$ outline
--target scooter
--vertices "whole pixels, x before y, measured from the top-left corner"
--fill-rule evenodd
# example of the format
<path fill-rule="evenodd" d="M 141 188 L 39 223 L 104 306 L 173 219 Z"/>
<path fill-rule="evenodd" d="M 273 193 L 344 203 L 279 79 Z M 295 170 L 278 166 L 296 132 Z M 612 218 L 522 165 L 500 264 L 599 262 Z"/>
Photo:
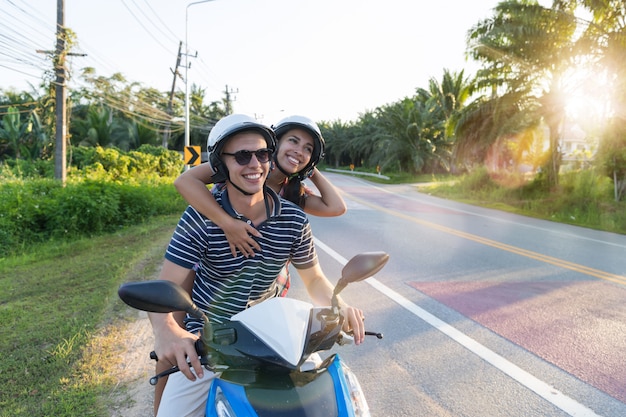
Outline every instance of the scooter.
<path fill-rule="evenodd" d="M 350 283 L 363 280 L 377 273 L 388 261 L 389 255 L 383 252 L 369 252 L 356 255 L 344 266 L 341 277 L 335 286 L 330 307 L 315 307 L 310 303 L 290 298 L 280 297 L 264 300 L 233 316 L 230 321 L 219 325 L 210 323 L 206 316 L 192 301 L 188 293 L 181 287 L 169 281 L 161 280 L 127 283 L 121 285 L 117 293 L 125 303 L 140 310 L 159 313 L 183 311 L 204 321 L 203 334 L 195 345 L 201 362 L 207 369 L 219 374 L 211 383 L 205 413 L 207 417 L 275 416 L 294 417 L 370 416 L 369 409 L 360 385 L 355 375 L 336 353 L 323 360 L 318 352 L 330 350 L 335 344 L 342 346 L 353 342 L 353 337 L 342 330 L 344 319 L 340 312 L 337 295 Z M 179 371 L 175 366 L 151 378 L 150 383 L 155 385 L 160 377 Z M 365 332 L 382 339 L 382 333 Z M 151 358 L 159 360 L 152 351 Z"/>

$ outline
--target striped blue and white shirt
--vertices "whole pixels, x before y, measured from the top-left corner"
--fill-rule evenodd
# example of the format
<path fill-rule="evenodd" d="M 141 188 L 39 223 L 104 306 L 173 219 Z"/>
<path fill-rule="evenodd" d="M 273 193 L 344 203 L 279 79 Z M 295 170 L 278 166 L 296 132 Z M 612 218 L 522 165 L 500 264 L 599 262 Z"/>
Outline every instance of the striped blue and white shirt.
<path fill-rule="evenodd" d="M 251 302 L 271 295 L 272 287 L 277 276 L 289 259 L 296 268 L 306 268 L 314 265 L 318 262 L 312 235 L 308 219 L 300 207 L 279 197 L 270 189 L 266 187 L 266 198 L 274 202 L 267 221 L 255 227 L 263 234 L 261 238 L 254 238 L 261 247 L 260 251 L 255 252 L 255 256 L 246 258 L 239 252 L 233 257 L 223 230 L 210 220 L 189 206 L 183 214 L 166 251 L 165 258 L 178 265 L 190 269 L 197 265 L 192 297 L 195 304 L 206 313 L 211 322 L 219 323 L 227 320 L 233 315 L 245 309 Z M 232 209 L 228 200 L 228 189 L 215 195 L 217 202 L 231 215 L 245 220 Z M 202 329 L 201 321 L 187 316 L 186 325 L 188 331 L 195 332 Z"/>

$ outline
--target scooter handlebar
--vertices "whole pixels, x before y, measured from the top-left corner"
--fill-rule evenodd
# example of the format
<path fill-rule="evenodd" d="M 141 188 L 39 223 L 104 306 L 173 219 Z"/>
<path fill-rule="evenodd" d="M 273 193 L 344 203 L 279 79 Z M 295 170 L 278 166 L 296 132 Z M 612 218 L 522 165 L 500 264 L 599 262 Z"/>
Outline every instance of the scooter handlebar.
<path fill-rule="evenodd" d="M 352 333 L 347 333 L 343 331 L 341 331 L 338 336 L 337 341 L 336 343 L 341 346 L 352 344 L 354 343 L 354 338 Z M 376 336 L 378 340 L 383 338 L 383 334 L 381 333 L 373 332 L 369 331 L 365 331 L 365 335 L 368 336 Z"/>
<path fill-rule="evenodd" d="M 196 351 L 200 357 L 200 361 L 203 366 L 209 365 L 209 362 L 205 355 L 206 351 L 205 347 L 202 341 L 199 338 L 194 345 Z M 149 383 L 153 386 L 157 384 L 158 380 L 163 377 L 179 371 L 180 370 L 178 366 L 174 366 L 150 378 Z M 158 362 L 158 357 L 155 351 L 150 351 L 150 359 L 154 360 Z"/>
<path fill-rule="evenodd" d="M 206 354 L 206 350 L 204 345 L 200 338 L 199 340 L 198 338 L 194 344 L 195 349 L 199 356 L 203 356 Z M 158 357 L 155 351 L 151 351 L 149 355 L 150 355 L 150 359 L 154 360 L 158 362 Z"/>

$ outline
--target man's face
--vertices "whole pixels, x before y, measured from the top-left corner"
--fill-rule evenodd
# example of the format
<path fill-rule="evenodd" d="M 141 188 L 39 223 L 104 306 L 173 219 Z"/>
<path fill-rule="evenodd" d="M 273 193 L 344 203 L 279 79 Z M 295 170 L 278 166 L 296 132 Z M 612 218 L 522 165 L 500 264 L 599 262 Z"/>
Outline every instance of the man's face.
<path fill-rule="evenodd" d="M 229 174 L 229 180 L 248 193 L 254 194 L 262 192 L 265 181 L 269 172 L 270 162 L 269 164 L 270 156 L 265 138 L 259 133 L 252 131 L 246 131 L 235 135 L 226 142 L 222 151 L 222 160 L 226 164 Z"/>

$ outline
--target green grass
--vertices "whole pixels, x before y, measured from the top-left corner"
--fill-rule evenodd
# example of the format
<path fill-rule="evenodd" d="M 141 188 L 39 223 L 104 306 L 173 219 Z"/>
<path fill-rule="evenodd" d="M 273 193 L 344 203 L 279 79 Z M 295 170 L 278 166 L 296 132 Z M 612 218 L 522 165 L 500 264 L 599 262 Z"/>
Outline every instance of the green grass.
<path fill-rule="evenodd" d="M 118 299 L 116 291 L 120 283 L 152 277 L 162 262 L 163 254 L 179 216 L 156 217 L 143 225 L 127 228 L 117 233 L 69 242 L 53 242 L 39 246 L 27 255 L 0 260 L 0 353 L 0 417 L 29 416 L 109 416 L 108 406 L 104 400 L 119 382 L 112 370 L 117 359 L 112 352 L 111 335 L 130 310 Z M 99 345 L 93 346 L 96 334 Z"/>
<path fill-rule="evenodd" d="M 614 202 L 611 183 L 607 178 L 599 176 L 592 171 L 582 171 L 561 175 L 559 186 L 548 190 L 532 182 L 499 182 L 481 172 L 457 178 L 454 182 L 441 182 L 419 187 L 421 192 L 465 203 L 552 221 L 626 235 L 626 201 Z"/>

